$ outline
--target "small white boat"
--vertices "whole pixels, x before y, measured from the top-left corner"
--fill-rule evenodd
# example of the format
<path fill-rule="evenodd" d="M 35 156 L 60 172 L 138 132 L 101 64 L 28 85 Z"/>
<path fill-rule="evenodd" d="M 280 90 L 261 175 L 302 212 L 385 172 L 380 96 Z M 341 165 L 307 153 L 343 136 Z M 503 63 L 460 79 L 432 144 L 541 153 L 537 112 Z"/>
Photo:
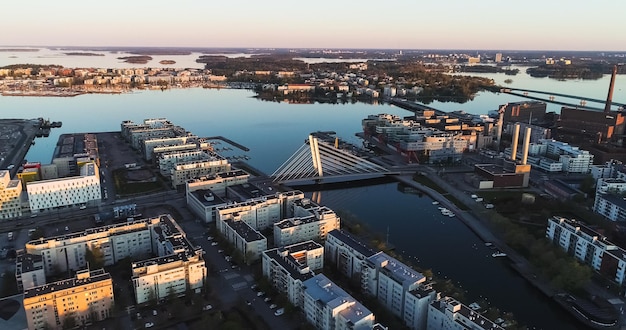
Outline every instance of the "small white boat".
<path fill-rule="evenodd" d="M 474 302 L 472 303 L 468 306 L 468 307 L 473 310 L 475 311 L 480 309 L 481 307 L 478 303 Z"/>
<path fill-rule="evenodd" d="M 499 251 L 494 253 L 493 252 L 492 257 L 496 258 L 494 257 L 503 257 L 507 256 L 507 254 Z"/>
<path fill-rule="evenodd" d="M 435 205 L 439 205 L 439 202 L 437 201 L 433 201 L 432 204 Z"/>

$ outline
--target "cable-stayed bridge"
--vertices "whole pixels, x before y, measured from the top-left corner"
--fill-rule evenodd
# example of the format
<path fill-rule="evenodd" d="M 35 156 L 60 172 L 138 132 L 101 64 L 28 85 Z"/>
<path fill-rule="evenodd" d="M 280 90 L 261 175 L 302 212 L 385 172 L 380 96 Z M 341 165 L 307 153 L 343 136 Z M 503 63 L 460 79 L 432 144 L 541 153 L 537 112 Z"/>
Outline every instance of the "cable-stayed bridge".
<path fill-rule="evenodd" d="M 398 174 L 398 171 L 392 171 L 385 167 L 358 156 L 354 154 L 349 150 L 342 149 L 338 147 L 338 143 L 332 144 L 324 141 L 313 135 L 309 135 L 308 140 L 286 161 L 271 175 L 273 182 L 284 184 L 303 183 L 313 181 L 319 183 L 333 181 L 349 181 L 366 179 L 390 175 Z"/>

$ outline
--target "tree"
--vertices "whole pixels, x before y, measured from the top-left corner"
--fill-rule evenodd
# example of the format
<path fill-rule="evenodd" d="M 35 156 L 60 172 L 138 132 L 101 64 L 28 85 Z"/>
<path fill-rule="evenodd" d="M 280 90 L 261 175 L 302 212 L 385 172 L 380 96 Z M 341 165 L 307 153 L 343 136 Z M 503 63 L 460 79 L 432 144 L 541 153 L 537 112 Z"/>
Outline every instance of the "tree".
<path fill-rule="evenodd" d="M 85 258 L 88 263 L 89 263 L 89 267 L 92 269 L 98 269 L 103 267 L 104 265 L 104 255 L 100 248 L 94 245 L 91 249 L 87 248 L 86 247 Z"/>

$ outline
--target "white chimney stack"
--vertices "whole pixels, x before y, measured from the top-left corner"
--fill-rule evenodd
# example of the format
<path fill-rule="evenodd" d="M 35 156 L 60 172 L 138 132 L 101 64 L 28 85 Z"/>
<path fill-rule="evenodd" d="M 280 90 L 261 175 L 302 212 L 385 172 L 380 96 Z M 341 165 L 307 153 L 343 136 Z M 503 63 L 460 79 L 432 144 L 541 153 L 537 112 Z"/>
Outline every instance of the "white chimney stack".
<path fill-rule="evenodd" d="M 515 162 L 516 158 L 518 143 L 519 138 L 520 124 L 518 123 L 516 123 L 514 127 L 513 138 L 512 144 L 511 147 L 511 160 Z"/>
<path fill-rule="evenodd" d="M 522 165 L 526 165 L 528 156 L 529 148 L 531 133 L 531 128 L 527 126 L 524 138 L 524 142 L 522 160 Z"/>

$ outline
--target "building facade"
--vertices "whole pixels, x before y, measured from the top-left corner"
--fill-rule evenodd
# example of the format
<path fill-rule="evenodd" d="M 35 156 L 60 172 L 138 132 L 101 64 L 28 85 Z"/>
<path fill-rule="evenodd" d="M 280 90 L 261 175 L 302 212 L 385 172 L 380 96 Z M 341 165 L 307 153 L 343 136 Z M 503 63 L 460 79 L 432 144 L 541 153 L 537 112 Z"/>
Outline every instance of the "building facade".
<path fill-rule="evenodd" d="M 446 297 L 433 302 L 429 306 L 427 328 L 429 330 L 464 330 L 468 329 L 485 330 L 504 330 L 504 328 L 498 325 L 481 314 L 462 304 L 451 297 Z"/>
<path fill-rule="evenodd" d="M 345 276 L 349 278 L 355 278 L 360 280 L 362 270 L 367 259 L 376 253 L 376 252 L 345 231 L 336 229 L 329 232 L 326 238 L 325 245 L 325 254 L 326 260 L 332 264 Z"/>
<path fill-rule="evenodd" d="M 102 198 L 99 173 L 98 166 L 94 163 L 87 163 L 80 168 L 80 176 L 32 182 L 27 183 L 27 191 L 31 212 L 36 213 L 43 211 L 47 211 L 54 210 L 55 208 L 99 202 Z"/>
<path fill-rule="evenodd" d="M 19 180 L 11 180 L 9 170 L 0 170 L 0 219 L 10 219 L 17 218 L 22 216 L 21 200 L 22 190 L 22 185 Z"/>
<path fill-rule="evenodd" d="M 308 322 L 318 329 L 325 330 L 345 329 L 364 330 L 372 329 L 375 317 L 373 313 L 322 274 L 318 274 L 304 282 L 303 306 L 301 306 Z"/>
<path fill-rule="evenodd" d="M 546 237 L 581 262 L 590 266 L 596 271 L 610 278 L 619 285 L 623 285 L 626 269 L 626 251 L 613 244 L 600 234 L 577 221 L 555 216 L 549 219 L 546 233 Z"/>
<path fill-rule="evenodd" d="M 278 291 L 286 295 L 291 303 L 295 306 L 303 306 L 303 282 L 311 278 L 315 275 L 314 271 L 323 269 L 324 249 L 321 245 L 312 241 L 309 241 L 289 246 L 267 250 L 263 252 L 262 263 L 263 274 L 272 284 Z"/>
<path fill-rule="evenodd" d="M 112 277 L 102 269 L 90 271 L 86 270 L 78 272 L 74 278 L 59 281 L 30 288 L 24 291 L 24 299 L 23 304 L 29 329 L 62 329 L 83 325 L 88 325 L 95 321 L 103 320 L 111 316 L 114 301 Z"/>

